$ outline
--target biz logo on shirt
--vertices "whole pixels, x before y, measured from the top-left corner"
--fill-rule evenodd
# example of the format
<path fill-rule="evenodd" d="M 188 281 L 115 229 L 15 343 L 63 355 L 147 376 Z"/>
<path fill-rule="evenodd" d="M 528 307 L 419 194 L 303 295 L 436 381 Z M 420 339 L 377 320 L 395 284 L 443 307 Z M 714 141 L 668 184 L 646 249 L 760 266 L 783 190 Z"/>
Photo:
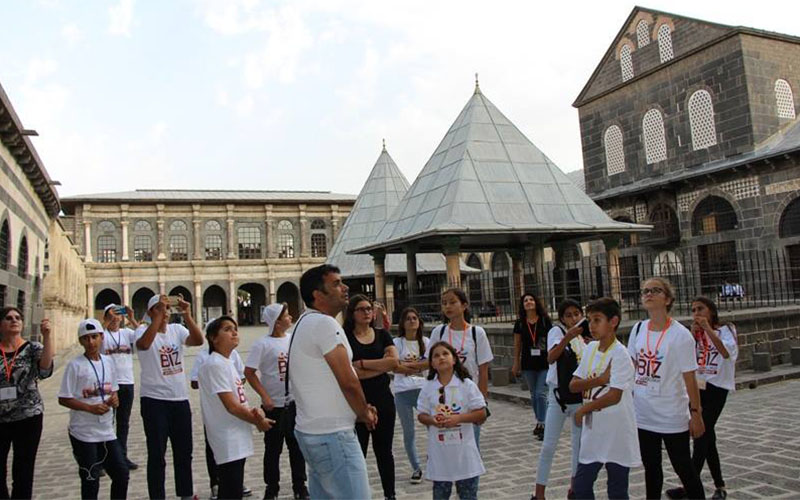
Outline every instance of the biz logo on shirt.
<path fill-rule="evenodd" d="M 247 402 L 246 393 L 245 395 L 244 385 L 240 379 L 236 379 L 236 385 L 237 393 L 240 405 L 241 404 L 245 404 Z"/>
<path fill-rule="evenodd" d="M 467 354 L 468 354 L 466 350 L 457 350 L 457 354 L 462 364 L 463 364 L 466 362 L 467 358 Z"/>
<path fill-rule="evenodd" d="M 637 375 L 639 377 L 646 377 L 655 380 L 660 380 L 660 376 L 658 372 L 663 363 L 664 356 L 657 351 L 654 353 L 649 353 L 642 349 L 641 349 L 636 363 Z"/>
<path fill-rule="evenodd" d="M 288 358 L 286 353 L 281 352 L 278 356 L 278 363 L 279 381 L 284 382 L 288 364 Z"/>
<path fill-rule="evenodd" d="M 183 372 L 180 356 L 180 351 L 177 345 L 165 345 L 159 349 L 161 368 L 164 376 L 174 375 Z"/>
<path fill-rule="evenodd" d="M 91 387 L 85 387 L 81 392 L 83 398 L 87 398 L 96 397 L 100 396 L 104 394 L 107 395 L 112 393 L 112 385 L 109 381 L 103 384 L 103 391 L 100 391 L 97 383 L 93 383 Z"/>
<path fill-rule="evenodd" d="M 710 346 L 709 350 L 702 349 L 698 349 L 696 354 L 698 367 L 698 373 L 702 374 L 715 375 L 718 373 L 719 367 L 719 361 L 720 353 L 714 346 Z"/>

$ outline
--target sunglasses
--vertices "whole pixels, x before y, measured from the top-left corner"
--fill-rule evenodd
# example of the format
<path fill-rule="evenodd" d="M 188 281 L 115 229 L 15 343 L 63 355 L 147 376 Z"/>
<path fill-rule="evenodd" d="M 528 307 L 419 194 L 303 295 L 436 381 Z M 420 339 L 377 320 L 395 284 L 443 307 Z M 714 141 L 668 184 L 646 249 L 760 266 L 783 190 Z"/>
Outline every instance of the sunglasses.
<path fill-rule="evenodd" d="M 640 290 L 641 296 L 652 295 L 656 295 L 664 293 L 664 289 L 663 289 L 659 287 L 654 287 L 650 288 L 643 288 Z"/>
<path fill-rule="evenodd" d="M 443 386 L 439 388 L 439 404 L 445 404 L 445 387 Z"/>
<path fill-rule="evenodd" d="M 355 312 L 370 313 L 374 310 L 373 309 L 371 306 L 368 306 L 364 307 L 358 307 L 354 309 Z"/>

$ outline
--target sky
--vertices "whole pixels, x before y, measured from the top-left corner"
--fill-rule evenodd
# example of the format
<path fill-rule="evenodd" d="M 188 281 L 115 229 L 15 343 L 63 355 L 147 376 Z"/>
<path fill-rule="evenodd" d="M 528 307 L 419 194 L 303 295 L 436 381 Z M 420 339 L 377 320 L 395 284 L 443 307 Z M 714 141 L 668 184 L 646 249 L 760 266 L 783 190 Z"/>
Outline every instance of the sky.
<path fill-rule="evenodd" d="M 482 92 L 566 173 L 583 167 L 577 111 L 571 106 L 635 5 L 624 1 L 458 1 L 294 0 L 283 2 L 251 0 L 4 0 L 0 6 L 4 23 L 0 36 L 0 81 L 25 126 L 40 132 L 33 141 L 52 179 L 60 181 L 60 196 L 139 189 L 231 189 L 310 190 L 358 194 L 381 150 L 381 139 L 403 173 L 412 182 L 472 94 L 477 72 Z M 641 6 L 724 24 L 742 25 L 800 36 L 800 2 L 765 0 L 757 2 L 654 0 Z"/>

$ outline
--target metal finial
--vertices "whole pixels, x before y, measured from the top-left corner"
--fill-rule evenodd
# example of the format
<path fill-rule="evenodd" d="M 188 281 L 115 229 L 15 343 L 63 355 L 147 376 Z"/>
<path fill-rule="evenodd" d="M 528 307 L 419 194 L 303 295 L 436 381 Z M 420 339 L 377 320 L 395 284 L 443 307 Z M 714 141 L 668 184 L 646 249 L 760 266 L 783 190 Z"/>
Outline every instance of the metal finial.
<path fill-rule="evenodd" d="M 384 137 L 382 140 L 382 146 L 384 153 L 386 150 L 386 142 Z"/>
<path fill-rule="evenodd" d="M 479 76 L 477 72 L 475 74 L 475 93 L 479 93 L 480 92 L 479 83 Z"/>

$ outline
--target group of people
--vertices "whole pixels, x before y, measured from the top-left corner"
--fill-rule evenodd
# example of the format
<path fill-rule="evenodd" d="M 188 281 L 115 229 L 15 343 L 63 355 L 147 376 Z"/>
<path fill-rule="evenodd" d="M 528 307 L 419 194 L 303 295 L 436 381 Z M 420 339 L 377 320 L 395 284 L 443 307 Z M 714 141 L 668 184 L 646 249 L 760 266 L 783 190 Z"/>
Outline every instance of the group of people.
<path fill-rule="evenodd" d="M 169 323 L 170 306 L 166 296 L 153 296 L 140 325 L 126 306 L 108 305 L 101 322 L 90 318 L 79 323 L 78 339 L 85 352 L 67 364 L 58 395 L 60 404 L 70 409 L 69 437 L 80 475 L 82 498 L 97 498 L 101 475 L 110 476 L 112 498 L 126 498 L 130 471 L 138 467 L 127 456 L 127 435 L 134 392 L 133 353 L 141 364 L 139 395 L 147 447 L 147 481 L 149 498 L 165 498 L 165 457 L 168 441 L 172 447 L 176 496 L 192 498 L 192 417 L 184 367 L 186 346 L 203 346 L 191 374 L 191 387 L 199 390 L 212 498 L 240 498 L 251 493 L 244 485 L 245 460 L 254 453 L 253 428 L 264 433 L 263 475 L 266 499 L 277 498 L 280 490 L 280 455 L 287 444 L 294 498 L 371 498 L 365 459 L 371 441 L 385 499 L 395 498 L 395 459 L 391 449 L 398 415 L 413 485 L 430 479 L 433 499 L 450 498 L 454 485 L 459 499 L 477 499 L 480 476 L 486 472 L 480 451 L 481 426 L 490 415 L 487 399 L 492 350 L 485 329 L 471 322 L 468 298 L 460 288 L 447 289 L 440 298 L 444 322 L 426 334 L 419 311 L 408 307 L 399 314 L 398 335 L 392 338 L 380 307 L 365 295 L 350 296 L 336 266 L 322 265 L 304 272 L 299 285 L 306 310 L 295 322 L 285 304 L 271 304 L 262 311 L 267 334 L 253 345 L 244 364 L 238 353 L 238 324 L 231 315 L 210 320 L 203 331 L 194 321 L 188 301 L 177 301 L 184 324 Z M 714 302 L 700 296 L 692 302 L 693 321 L 689 330 L 669 316 L 676 294 L 667 279 L 651 278 L 642 283 L 641 298 L 649 318 L 633 325 L 627 348 L 616 337 L 622 314 L 615 300 L 602 297 L 584 306 L 569 298 L 558 306 L 558 323 L 551 322 L 544 301 L 532 294 L 523 294 L 514 331 L 514 376 L 523 376 L 530 390 L 535 422 L 533 433 L 542 443 L 533 498 L 543 500 L 556 447 L 566 420 L 570 420 L 572 461 L 569 498 L 593 498 L 593 485 L 601 468 L 607 469 L 609 498 L 628 498 L 629 469 L 644 464 L 647 498 L 662 497 L 662 442 L 682 485 L 666 491 L 671 498 L 705 498 L 699 474 L 707 460 L 715 483 L 714 498 L 726 498 L 713 428 L 732 389 L 737 348 L 735 327 L 720 322 Z M 0 498 L 31 498 L 35 458 L 42 427 L 42 401 L 35 384 L 53 373 L 53 352 L 48 320 L 41 321 L 42 344 L 22 340 L 23 313 L 11 306 L 0 310 L 0 342 L 6 372 L 0 383 L 0 452 L 3 479 Z M 423 465 L 415 446 L 415 419 L 427 428 L 427 459 Z M 6 489 L 6 458 L 13 444 L 13 490 Z M 244 389 L 247 382 L 261 400 L 251 406 Z"/>

